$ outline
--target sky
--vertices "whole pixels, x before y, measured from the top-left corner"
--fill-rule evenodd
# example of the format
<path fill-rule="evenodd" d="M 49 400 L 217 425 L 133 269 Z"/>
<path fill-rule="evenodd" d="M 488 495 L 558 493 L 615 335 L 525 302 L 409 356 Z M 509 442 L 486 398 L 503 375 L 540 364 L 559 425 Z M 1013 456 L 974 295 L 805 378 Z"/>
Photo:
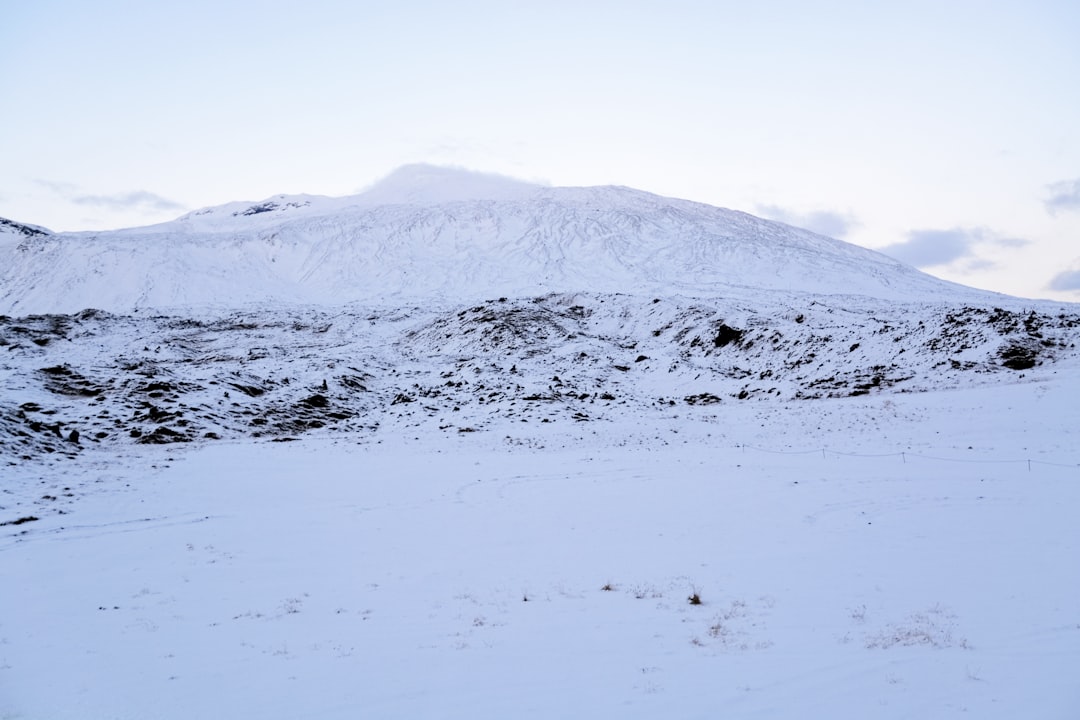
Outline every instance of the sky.
<path fill-rule="evenodd" d="M 1015 295 L 1080 301 L 1080 4 L 1072 0 L 937 0 L 933 2 L 620 0 L 334 2 L 330 0 L 157 3 L 118 0 L 39 0 L 7 6 L 0 29 L 0 216 L 61 231 L 110 229 L 167 221 L 192 209 L 286 193 L 353 195 L 403 164 L 422 162 L 456 166 L 557 185 L 616 184 L 750 212 L 884 252 L 945 279 Z"/>

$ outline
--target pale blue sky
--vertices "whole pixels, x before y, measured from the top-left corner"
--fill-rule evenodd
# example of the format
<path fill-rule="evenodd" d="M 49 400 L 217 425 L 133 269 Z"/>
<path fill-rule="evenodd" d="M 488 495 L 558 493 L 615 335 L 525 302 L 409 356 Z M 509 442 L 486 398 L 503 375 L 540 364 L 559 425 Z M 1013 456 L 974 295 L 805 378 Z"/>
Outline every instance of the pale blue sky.
<path fill-rule="evenodd" d="M 405 162 L 450 164 L 560 185 L 620 184 L 773 217 L 890 253 L 948 279 L 1019 295 L 1080 300 L 1080 5 L 1072 1 L 748 2 L 641 1 L 429 2 L 147 2 L 38 0 L 5 8 L 0 26 L 0 216 L 62 230 L 96 229 L 154 223 L 199 207 L 284 193 L 352 194 Z"/>

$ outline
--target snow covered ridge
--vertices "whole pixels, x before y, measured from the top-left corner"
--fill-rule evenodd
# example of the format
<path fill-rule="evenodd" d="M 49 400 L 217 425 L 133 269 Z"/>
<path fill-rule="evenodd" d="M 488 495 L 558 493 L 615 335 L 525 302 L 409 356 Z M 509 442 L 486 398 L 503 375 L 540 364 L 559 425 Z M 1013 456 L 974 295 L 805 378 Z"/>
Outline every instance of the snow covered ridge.
<path fill-rule="evenodd" d="M 0 251 L 0 314 L 74 313 L 89 307 L 122 314 L 137 308 L 173 309 L 201 305 L 233 306 L 251 302 L 395 304 L 435 300 L 466 304 L 500 296 L 523 298 L 554 292 L 629 292 L 652 296 L 755 297 L 761 290 L 875 297 L 897 301 L 941 300 L 1002 304 L 1007 299 L 942 281 L 870 250 L 742 213 L 620 187 L 554 188 L 470 173 L 421 166 L 402 170 L 357 196 L 341 198 L 295 195 L 205 209 L 161 225 L 110 232 L 33 235 Z"/>
<path fill-rule="evenodd" d="M 40 227 L 16 222 L 0 217 L 0 241 L 7 239 L 15 239 L 20 240 L 33 237 L 46 236 L 52 234 L 49 230 Z"/>
<path fill-rule="evenodd" d="M 9 461 L 76 455 L 85 449 L 249 438 L 292 439 L 307 433 L 348 433 L 355 438 L 395 437 L 404 433 L 500 432 L 551 423 L 608 422 L 631 416 L 656 423 L 683 414 L 705 418 L 734 403 L 778 403 L 1029 381 L 1077 366 L 1080 313 L 933 304 L 897 305 L 868 299 L 857 305 L 806 299 L 791 305 L 591 294 L 493 300 L 448 308 L 413 307 L 388 310 L 351 306 L 335 309 L 272 306 L 197 315 L 114 315 L 100 311 L 0 319 L 0 456 Z"/>

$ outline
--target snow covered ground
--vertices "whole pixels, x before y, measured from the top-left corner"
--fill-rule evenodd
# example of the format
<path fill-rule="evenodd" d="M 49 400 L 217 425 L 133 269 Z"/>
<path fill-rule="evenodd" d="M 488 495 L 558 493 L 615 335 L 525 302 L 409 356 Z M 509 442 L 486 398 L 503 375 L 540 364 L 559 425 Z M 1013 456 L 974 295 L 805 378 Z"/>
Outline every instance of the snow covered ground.
<path fill-rule="evenodd" d="M 870 251 L 740 213 L 618 188 L 550 188 L 416 166 L 353 198 L 286 196 L 207 209 L 159 226 L 96 234 L 62 233 L 0 220 L 0 720 L 229 717 L 292 718 L 554 717 L 1080 718 L 1080 442 L 1080 307 L 1012 298 L 945 283 Z"/>
<path fill-rule="evenodd" d="M 1077 368 L 1071 365 L 1035 383 L 782 404 L 733 404 L 707 418 L 529 426 L 507 419 L 499 428 L 477 433 L 310 437 L 291 443 L 225 441 L 181 450 L 174 446 L 85 452 L 54 476 L 26 464 L 5 469 L 6 494 L 53 496 L 68 512 L 1 528 L 0 718 L 375 717 L 880 717 L 1074 718 L 1080 711 L 1080 557 Z"/>

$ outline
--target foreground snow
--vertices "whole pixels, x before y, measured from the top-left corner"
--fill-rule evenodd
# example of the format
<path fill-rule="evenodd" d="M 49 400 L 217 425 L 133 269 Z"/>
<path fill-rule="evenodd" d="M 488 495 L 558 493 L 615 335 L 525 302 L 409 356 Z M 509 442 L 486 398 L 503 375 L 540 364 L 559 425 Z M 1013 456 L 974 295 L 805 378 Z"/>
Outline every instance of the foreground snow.
<path fill-rule="evenodd" d="M 314 437 L 291 443 L 228 442 L 191 449 L 146 446 L 87 451 L 62 470 L 6 467 L 4 508 L 63 507 L 32 522 L 0 527 L 0 718 L 376 717 L 877 717 L 1073 718 L 1080 712 L 1080 589 L 1079 470 L 1076 447 L 1078 373 L 1073 365 L 1039 383 L 770 405 L 727 405 L 712 416 L 545 425 L 510 422 L 477 433 Z"/>

